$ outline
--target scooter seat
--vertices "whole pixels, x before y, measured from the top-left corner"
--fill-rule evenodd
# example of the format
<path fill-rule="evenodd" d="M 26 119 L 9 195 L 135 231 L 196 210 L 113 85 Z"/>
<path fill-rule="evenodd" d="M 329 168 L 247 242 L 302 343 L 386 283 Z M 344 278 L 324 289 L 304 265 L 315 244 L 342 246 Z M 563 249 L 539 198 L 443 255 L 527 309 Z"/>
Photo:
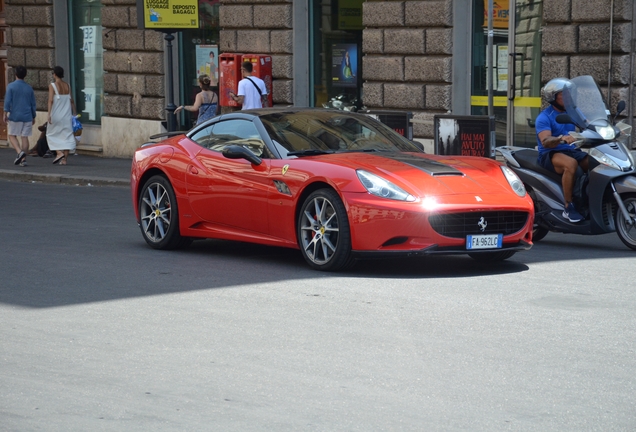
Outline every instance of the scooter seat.
<path fill-rule="evenodd" d="M 561 183 L 561 175 L 554 172 L 548 170 L 539 165 L 537 160 L 539 155 L 538 151 L 531 149 L 525 149 L 519 150 L 513 153 L 515 159 L 519 164 L 523 168 L 525 168 L 541 174 L 547 177 L 552 179 L 559 184 Z"/>

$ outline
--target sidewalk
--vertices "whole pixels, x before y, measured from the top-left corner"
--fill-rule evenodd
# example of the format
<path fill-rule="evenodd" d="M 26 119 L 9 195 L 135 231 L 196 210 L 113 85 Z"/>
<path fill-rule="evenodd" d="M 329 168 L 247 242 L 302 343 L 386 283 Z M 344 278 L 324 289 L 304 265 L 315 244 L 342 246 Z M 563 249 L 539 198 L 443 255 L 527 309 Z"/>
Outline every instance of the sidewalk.
<path fill-rule="evenodd" d="M 66 165 L 52 165 L 54 158 L 45 158 L 28 156 L 26 160 L 28 166 L 22 167 L 14 165 L 14 161 L 17 155 L 16 151 L 12 148 L 0 148 L 0 179 L 16 181 L 70 184 L 75 185 L 108 186 L 130 186 L 131 159 L 106 158 L 83 155 L 70 155 Z"/>

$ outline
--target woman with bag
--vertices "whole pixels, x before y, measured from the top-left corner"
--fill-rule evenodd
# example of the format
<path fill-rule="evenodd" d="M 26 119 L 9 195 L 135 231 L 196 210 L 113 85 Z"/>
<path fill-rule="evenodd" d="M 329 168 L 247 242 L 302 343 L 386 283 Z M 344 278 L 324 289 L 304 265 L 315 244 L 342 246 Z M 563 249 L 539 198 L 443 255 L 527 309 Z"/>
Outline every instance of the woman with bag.
<path fill-rule="evenodd" d="M 62 67 L 56 66 L 53 70 L 54 82 L 49 85 L 48 109 L 48 126 L 46 132 L 46 136 L 49 147 L 52 151 L 56 151 L 56 157 L 52 164 L 66 165 L 69 152 L 75 150 L 76 144 L 76 140 L 73 132 L 72 119 L 75 114 L 75 107 L 71 92 L 70 85 L 62 80 L 64 76 L 64 71 Z"/>
<path fill-rule="evenodd" d="M 194 104 L 190 106 L 180 106 L 175 109 L 174 114 L 178 114 L 182 110 L 187 110 L 193 112 L 198 111 L 198 117 L 195 126 L 215 116 L 217 111 L 218 99 L 216 93 L 209 89 L 211 81 L 207 73 L 199 76 L 198 80 L 201 91 L 196 95 Z"/>

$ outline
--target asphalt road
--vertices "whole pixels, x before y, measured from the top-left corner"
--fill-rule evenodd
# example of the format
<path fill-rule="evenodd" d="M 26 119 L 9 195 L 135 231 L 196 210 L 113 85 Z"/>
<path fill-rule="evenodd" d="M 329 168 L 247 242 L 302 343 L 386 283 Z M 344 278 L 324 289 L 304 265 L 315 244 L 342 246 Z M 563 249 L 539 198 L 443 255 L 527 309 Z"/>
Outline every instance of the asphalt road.
<path fill-rule="evenodd" d="M 463 431 L 527 431 L 636 430 L 636 285 L 634 277 L 635 252 L 627 249 L 615 235 L 584 237 L 551 234 L 530 251 L 518 254 L 506 262 L 486 267 L 466 257 L 436 257 L 424 260 L 362 262 L 348 272 L 332 274 L 310 271 L 297 251 L 220 241 L 200 241 L 184 252 L 153 251 L 144 242 L 134 220 L 128 188 L 88 187 L 0 181 L 0 423 L 1 431 L 150 431 L 218 430 L 223 431 Z"/>

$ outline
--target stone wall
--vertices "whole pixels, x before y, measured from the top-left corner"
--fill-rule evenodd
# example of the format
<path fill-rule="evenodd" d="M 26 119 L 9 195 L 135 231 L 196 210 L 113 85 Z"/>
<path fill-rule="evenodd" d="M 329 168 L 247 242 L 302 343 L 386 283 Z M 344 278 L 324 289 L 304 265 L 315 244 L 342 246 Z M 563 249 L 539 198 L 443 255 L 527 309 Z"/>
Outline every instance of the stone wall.
<path fill-rule="evenodd" d="M 219 49 L 221 53 L 267 54 L 272 56 L 273 94 L 273 100 L 275 104 L 293 104 L 292 86 L 293 82 L 293 43 L 292 24 L 293 9 L 291 0 L 220 0 L 219 16 L 220 24 L 220 44 Z"/>
<path fill-rule="evenodd" d="M 636 112 L 635 98 L 629 95 L 630 65 L 633 60 L 631 51 L 633 0 L 614 0 L 613 29 L 611 53 L 611 75 L 609 70 L 610 60 L 610 32 L 611 0 L 544 0 L 544 12 L 542 79 L 544 83 L 555 77 L 574 77 L 582 75 L 592 75 L 605 93 L 609 82 L 611 90 L 610 108 L 614 110 L 619 100 L 630 101 Z"/>
<path fill-rule="evenodd" d="M 102 0 L 102 43 L 105 50 L 103 58 L 104 70 L 104 115 L 115 117 L 125 117 L 138 119 L 165 120 L 165 90 L 166 84 L 164 74 L 164 41 L 163 34 L 154 30 L 137 30 L 137 9 L 135 0 Z M 173 40 L 173 57 L 177 56 L 175 44 Z"/>
<path fill-rule="evenodd" d="M 28 71 L 25 81 L 33 87 L 36 95 L 37 110 L 48 111 L 48 86 L 52 79 L 52 70 L 55 65 L 55 44 L 53 26 L 54 25 L 52 0 L 6 0 L 6 22 L 9 27 L 7 31 L 7 43 L 8 47 L 7 58 L 9 68 L 9 82 L 14 80 L 13 66 L 24 65 Z"/>
<path fill-rule="evenodd" d="M 424 1 L 368 1 L 363 4 L 363 22 L 365 29 L 363 33 L 363 102 L 368 108 L 408 110 L 414 113 L 414 136 L 419 137 L 430 138 L 434 136 L 432 119 L 435 114 L 446 113 L 451 110 L 453 16 L 452 15 L 452 0 L 426 0 Z"/>

